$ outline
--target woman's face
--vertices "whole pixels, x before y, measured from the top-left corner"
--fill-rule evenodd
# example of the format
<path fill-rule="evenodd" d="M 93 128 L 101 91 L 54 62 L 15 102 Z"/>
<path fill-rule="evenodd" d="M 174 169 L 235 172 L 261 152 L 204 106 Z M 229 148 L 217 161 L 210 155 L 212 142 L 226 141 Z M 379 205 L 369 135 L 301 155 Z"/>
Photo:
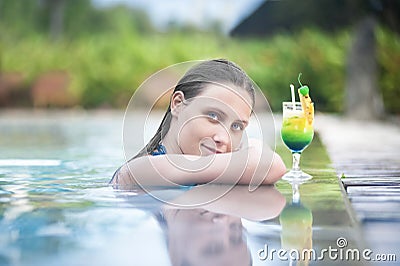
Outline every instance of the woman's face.
<path fill-rule="evenodd" d="M 243 231 L 243 226 L 240 218 L 228 215 L 215 213 L 202 209 L 179 209 L 177 210 L 170 210 L 165 214 L 168 226 L 168 247 L 173 265 L 248 265 L 250 260 L 250 255 Z"/>
<path fill-rule="evenodd" d="M 178 146 L 183 154 L 202 155 L 209 155 L 217 153 L 222 153 L 231 152 L 239 148 L 242 139 L 243 133 L 249 121 L 251 113 L 251 98 L 248 92 L 242 89 L 215 84 L 208 84 L 199 95 L 189 100 L 186 100 L 177 113 L 177 121 L 176 125 L 177 139 Z"/>

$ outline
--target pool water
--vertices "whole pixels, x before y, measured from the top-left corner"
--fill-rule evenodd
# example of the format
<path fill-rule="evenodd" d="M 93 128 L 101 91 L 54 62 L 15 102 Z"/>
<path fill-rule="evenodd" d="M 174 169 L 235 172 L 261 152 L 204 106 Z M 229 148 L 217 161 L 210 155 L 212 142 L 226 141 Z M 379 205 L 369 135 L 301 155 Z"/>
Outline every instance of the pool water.
<path fill-rule="evenodd" d="M 8 112 L 0 113 L 0 265 L 251 265 L 287 265 L 289 261 L 260 259 L 260 250 L 266 247 L 280 249 L 283 242 L 285 247 L 316 248 L 334 244 L 338 235 L 352 238 L 351 234 L 346 233 L 352 225 L 338 198 L 340 191 L 333 186 L 331 180 L 304 185 L 304 191 L 313 191 L 315 185 L 325 184 L 335 188 L 329 193 L 323 193 L 324 199 L 317 202 L 318 197 L 304 196 L 305 205 L 291 206 L 285 212 L 287 220 L 279 221 L 279 215 L 286 203 L 290 205 L 291 192 L 290 187 L 280 183 L 277 190 L 273 187 L 263 187 L 252 194 L 248 193 L 247 187 L 240 187 L 230 190 L 222 186 L 173 189 L 155 189 L 152 194 L 180 202 L 189 201 L 194 198 L 221 191 L 230 191 L 224 197 L 209 204 L 188 208 L 172 207 L 137 189 L 126 191 L 114 189 L 107 184 L 115 170 L 124 160 L 122 141 L 123 112 L 85 112 L 79 111 L 57 112 Z M 295 220 L 307 216 L 307 221 L 299 226 Z M 331 209 L 325 208 L 327 201 Z"/>
<path fill-rule="evenodd" d="M 64 265 L 96 263 L 97 258 L 99 265 L 106 263 L 106 258 L 110 259 L 110 263 L 115 260 L 111 253 L 122 246 L 113 240 L 121 235 L 114 232 L 128 232 L 133 230 L 138 222 L 147 220 L 145 212 L 132 209 L 126 210 L 126 205 L 107 184 L 115 168 L 123 161 L 121 138 L 123 113 L 111 113 L 91 114 L 78 112 L 44 113 L 13 112 L 1 115 L 0 123 L 0 265 Z M 111 252 L 110 256 L 93 256 L 98 252 Z M 126 245 L 131 246 L 127 238 Z"/>

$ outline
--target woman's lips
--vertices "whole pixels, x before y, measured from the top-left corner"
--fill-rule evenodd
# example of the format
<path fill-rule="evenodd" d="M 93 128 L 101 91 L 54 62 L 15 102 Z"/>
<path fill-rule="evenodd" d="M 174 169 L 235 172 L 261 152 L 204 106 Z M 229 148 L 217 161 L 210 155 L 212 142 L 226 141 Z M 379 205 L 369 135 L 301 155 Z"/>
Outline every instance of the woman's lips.
<path fill-rule="evenodd" d="M 217 150 L 215 149 L 207 146 L 203 144 L 202 145 L 203 147 L 211 153 L 214 154 L 218 154 L 223 152 L 219 150 Z"/>

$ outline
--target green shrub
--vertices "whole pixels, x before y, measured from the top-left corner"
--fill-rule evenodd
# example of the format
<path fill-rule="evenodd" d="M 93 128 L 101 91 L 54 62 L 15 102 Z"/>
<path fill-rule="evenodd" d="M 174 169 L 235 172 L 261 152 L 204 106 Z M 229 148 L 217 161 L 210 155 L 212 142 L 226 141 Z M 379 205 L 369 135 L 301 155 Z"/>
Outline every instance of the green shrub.
<path fill-rule="evenodd" d="M 32 84 L 42 73 L 54 70 L 66 70 L 72 78 L 70 90 L 79 99 L 80 105 L 86 108 L 105 106 L 124 108 L 137 87 L 150 75 L 170 65 L 185 61 L 214 58 L 228 58 L 241 65 L 264 93 L 269 101 L 273 111 L 281 111 L 281 101 L 290 100 L 290 82 L 298 86 L 297 80 L 298 74 L 302 73 L 302 83 L 310 86 L 310 92 L 318 110 L 323 111 L 341 112 L 343 108 L 346 56 L 352 35 L 347 30 L 331 35 L 312 29 L 306 29 L 293 35 L 281 34 L 269 39 L 239 39 L 220 36 L 216 34 L 200 32 L 184 32 L 172 31 L 165 33 L 151 33 L 145 34 L 135 30 L 100 33 L 52 42 L 41 34 L 31 34 L 24 37 L 1 39 L 0 49 L 1 70 L 5 72 L 23 72 L 28 83 Z M 399 113 L 400 108 L 398 104 L 400 77 L 397 72 L 400 64 L 400 38 L 389 31 L 379 28 L 377 32 L 379 61 L 381 69 L 379 83 L 384 97 L 387 110 L 393 113 Z"/>

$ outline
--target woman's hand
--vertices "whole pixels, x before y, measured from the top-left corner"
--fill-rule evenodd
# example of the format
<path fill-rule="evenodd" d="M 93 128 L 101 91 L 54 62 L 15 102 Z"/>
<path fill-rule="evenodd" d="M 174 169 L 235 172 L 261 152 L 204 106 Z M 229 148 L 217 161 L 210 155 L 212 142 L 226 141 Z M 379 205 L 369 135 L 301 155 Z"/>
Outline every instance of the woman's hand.
<path fill-rule="evenodd" d="M 248 161 L 247 172 L 241 179 L 239 183 L 244 184 L 250 184 L 256 186 L 266 184 L 272 184 L 279 180 L 283 175 L 286 171 L 286 167 L 283 162 L 280 156 L 273 151 L 268 145 L 264 144 L 261 140 L 252 138 L 248 140 L 248 144 L 241 149 L 248 153 Z"/>

